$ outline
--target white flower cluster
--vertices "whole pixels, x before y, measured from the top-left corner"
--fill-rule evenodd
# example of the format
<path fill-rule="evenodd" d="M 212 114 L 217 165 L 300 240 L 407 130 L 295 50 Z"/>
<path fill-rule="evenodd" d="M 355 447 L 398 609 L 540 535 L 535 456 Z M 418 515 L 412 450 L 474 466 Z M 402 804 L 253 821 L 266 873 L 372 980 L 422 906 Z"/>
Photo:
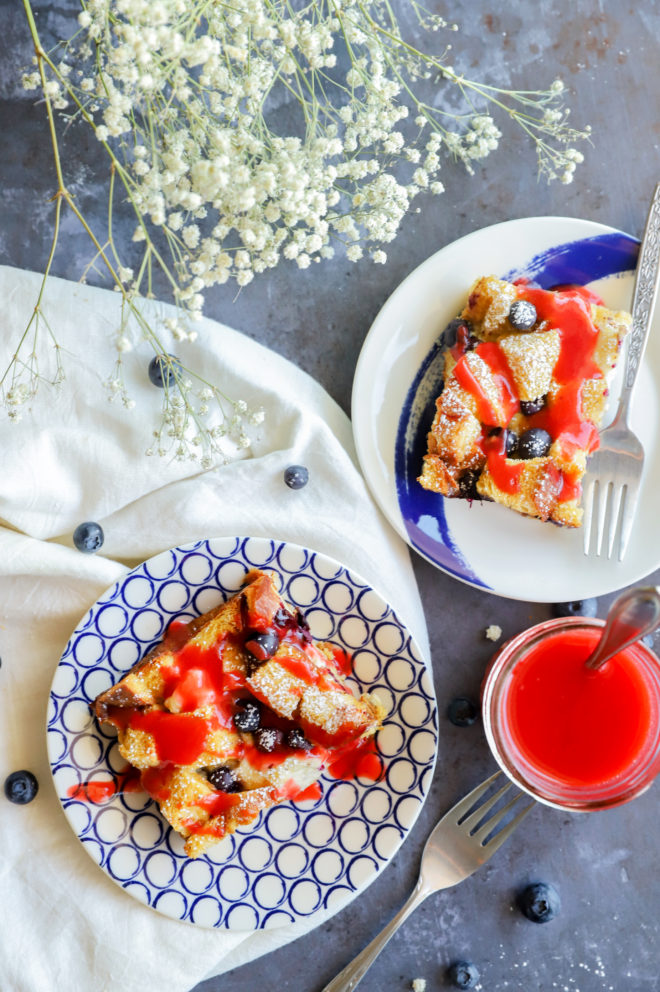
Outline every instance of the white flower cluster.
<path fill-rule="evenodd" d="M 198 0 L 83 0 L 77 44 L 70 47 L 64 69 L 74 98 L 95 128 L 96 138 L 113 146 L 123 166 L 122 177 L 139 221 L 133 237 L 150 251 L 154 226 L 168 243 L 177 280 L 176 300 L 193 320 L 201 314 L 205 289 L 233 278 L 240 287 L 286 258 L 303 268 L 333 255 L 337 245 L 344 244 L 348 259 L 358 261 L 367 251 L 378 264 L 386 261 L 385 245 L 393 240 L 415 197 L 423 191 L 439 195 L 445 188 L 439 177 L 443 152 L 460 158 L 469 170 L 498 146 L 500 132 L 489 112 L 474 112 L 474 92 L 486 109 L 501 93 L 459 77 L 440 57 L 423 54 L 404 42 L 392 11 L 374 0 L 322 0 L 296 8 L 282 0 L 237 0 L 230 6 Z M 411 82 L 438 76 L 470 94 L 470 110 L 454 117 L 416 94 Z M 536 98 L 539 125 L 559 139 L 563 119 L 551 123 L 552 103 L 562 97 L 560 81 Z M 431 31 L 456 28 L 411 2 L 422 24 Z M 574 169 L 577 158 L 565 160 L 562 178 Z M 525 112 L 535 99 L 521 94 Z"/>
<path fill-rule="evenodd" d="M 332 256 L 339 245 L 352 262 L 367 256 L 380 265 L 416 197 L 445 191 L 440 176 L 443 155 L 460 159 L 468 171 L 498 147 L 501 135 L 493 114 L 508 114 L 536 144 L 540 174 L 569 183 L 582 156 L 570 143 L 589 134 L 569 127 L 560 79 L 543 91 L 502 90 L 467 79 L 446 62 L 451 44 L 440 54 L 427 54 L 405 41 L 392 4 L 378 0 L 323 0 L 292 4 L 287 0 L 234 0 L 229 4 L 197 0 L 81 0 L 78 29 L 59 62 L 41 47 L 29 0 L 23 0 L 36 49 L 35 68 L 22 77 L 27 90 L 43 90 L 58 177 L 63 176 L 53 110 L 81 117 L 92 129 L 110 162 L 109 217 L 117 203 L 130 204 L 136 220 L 131 246 L 117 246 L 110 222 L 106 248 L 97 240 L 65 186 L 59 186 L 53 250 L 59 233 L 59 210 L 63 202 L 83 224 L 122 298 L 122 314 L 136 318 L 142 336 L 164 360 L 162 341 L 193 341 L 207 288 L 232 280 L 243 288 L 258 274 L 288 260 L 303 269 Z M 184 370 L 177 360 L 169 364 L 162 420 L 149 451 L 210 461 L 229 458 L 250 447 L 250 430 L 264 414 L 228 400 L 215 386 Z M 21 354 L 25 336 L 0 384 L 11 418 L 33 394 L 39 374 Z M 152 328 L 143 318 L 139 298 L 152 296 L 154 269 L 162 271 L 171 287 L 180 315 Z M 107 383 L 111 397 L 132 406 L 124 385 L 121 358 L 134 347 L 124 316 L 116 336 L 117 364 Z M 455 31 L 457 26 L 407 0 L 423 29 Z M 41 295 L 32 320 L 35 333 L 42 315 Z"/>

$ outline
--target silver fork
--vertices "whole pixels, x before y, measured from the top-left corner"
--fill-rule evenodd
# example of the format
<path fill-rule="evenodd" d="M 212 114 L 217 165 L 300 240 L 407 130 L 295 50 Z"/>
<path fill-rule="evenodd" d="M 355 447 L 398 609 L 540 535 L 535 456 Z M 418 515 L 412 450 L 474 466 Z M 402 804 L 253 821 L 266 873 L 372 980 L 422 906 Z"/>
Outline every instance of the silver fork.
<path fill-rule="evenodd" d="M 423 851 L 420 873 L 416 887 L 407 902 L 375 939 L 321 991 L 324 992 L 352 992 L 400 925 L 432 893 L 453 886 L 471 875 L 497 851 L 535 804 L 534 799 L 522 808 L 509 823 L 496 833 L 495 829 L 507 815 L 513 811 L 522 799 L 530 800 L 528 796 L 520 792 L 486 819 L 486 815 L 500 802 L 511 787 L 510 781 L 480 805 L 476 805 L 502 773 L 496 772 L 456 804 L 438 823 L 428 838 Z"/>
<path fill-rule="evenodd" d="M 623 560 L 629 541 L 638 502 L 644 459 L 643 446 L 628 424 L 629 407 L 650 328 L 657 294 L 660 272 L 660 182 L 655 189 L 644 230 L 636 273 L 632 312 L 632 328 L 629 337 L 622 390 L 617 411 L 613 421 L 600 435 L 600 447 L 590 458 L 584 489 L 585 522 L 584 527 L 584 554 L 589 555 L 595 531 L 595 554 L 600 556 L 608 520 L 607 558 L 611 558 L 619 533 L 618 560 Z"/>

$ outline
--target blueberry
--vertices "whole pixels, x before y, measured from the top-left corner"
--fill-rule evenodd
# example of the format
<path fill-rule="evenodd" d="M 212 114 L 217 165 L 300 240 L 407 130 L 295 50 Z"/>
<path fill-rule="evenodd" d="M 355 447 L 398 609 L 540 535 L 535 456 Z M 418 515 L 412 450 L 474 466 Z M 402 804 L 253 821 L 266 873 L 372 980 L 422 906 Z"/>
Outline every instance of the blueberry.
<path fill-rule="evenodd" d="M 11 773 L 6 779 L 4 785 L 4 792 L 8 800 L 16 804 L 24 805 L 30 802 L 36 797 L 38 790 L 38 783 L 36 777 L 30 772 L 25 770 L 22 770 Z"/>
<path fill-rule="evenodd" d="M 449 967 L 447 975 L 448 979 L 456 988 L 463 989 L 470 989 L 475 987 L 479 981 L 480 975 L 479 971 L 473 963 L 465 961 L 456 961 Z"/>
<path fill-rule="evenodd" d="M 518 437 L 514 431 L 504 427 L 505 447 L 505 453 L 507 457 L 513 457 L 518 445 Z M 491 430 L 489 436 L 498 436 L 502 434 L 503 428 L 497 427 Z"/>
<path fill-rule="evenodd" d="M 522 459 L 530 459 L 540 457 L 544 457 L 548 452 L 552 443 L 552 439 L 549 433 L 541 428 L 528 428 L 519 436 L 516 452 L 516 457 Z"/>
<path fill-rule="evenodd" d="M 312 747 L 312 743 L 307 739 L 299 728 L 293 728 L 286 733 L 285 738 L 286 745 L 291 748 L 296 750 L 309 751 Z"/>
<path fill-rule="evenodd" d="M 447 711 L 447 715 L 449 719 L 455 726 L 464 727 L 473 724 L 476 720 L 479 714 L 479 710 L 476 704 L 471 700 L 466 697 L 457 697 L 450 702 Z"/>
<path fill-rule="evenodd" d="M 526 416 L 530 416 L 540 411 L 545 404 L 546 396 L 544 396 L 528 401 L 520 401 L 520 405 L 521 413 Z"/>
<path fill-rule="evenodd" d="M 150 380 L 153 385 L 159 388 L 164 388 L 171 385 L 175 380 L 176 375 L 182 373 L 182 367 L 178 359 L 172 355 L 164 355 L 155 355 L 151 360 L 148 367 L 148 375 Z"/>
<path fill-rule="evenodd" d="M 78 525 L 73 534 L 73 543 L 78 550 L 85 553 L 92 553 L 98 550 L 102 545 L 104 541 L 104 534 L 100 525 L 95 522 L 89 521 Z"/>
<path fill-rule="evenodd" d="M 642 643 L 649 649 L 653 650 L 654 646 L 654 635 L 652 634 L 648 634 L 641 638 Z"/>
<path fill-rule="evenodd" d="M 452 320 L 443 333 L 442 338 L 442 343 L 444 347 L 451 348 L 457 343 L 457 340 L 462 342 L 465 347 L 472 338 L 476 343 L 476 339 L 472 333 L 472 325 L 470 321 L 460 317 Z"/>
<path fill-rule="evenodd" d="M 477 489 L 477 482 L 481 473 L 478 471 L 469 470 L 462 475 L 458 482 L 460 497 L 471 500 L 481 500 L 482 498 Z"/>
<path fill-rule="evenodd" d="M 549 921 L 557 915 L 561 907 L 559 894 L 552 884 L 540 883 L 534 883 L 529 885 L 518 894 L 517 903 L 522 913 L 530 920 L 536 923 L 544 923 Z"/>
<path fill-rule="evenodd" d="M 513 430 L 505 429 L 505 453 L 507 457 L 513 457 L 518 447 L 518 435 Z"/>
<path fill-rule="evenodd" d="M 240 700 L 236 703 L 241 706 L 240 710 L 234 714 L 233 721 L 236 728 L 240 731 L 246 733 L 255 731 L 260 727 L 261 721 L 261 712 L 258 704 L 250 700 Z"/>
<path fill-rule="evenodd" d="M 517 330 L 525 331 L 531 329 L 537 321 L 537 314 L 536 309 L 532 303 L 524 300 L 515 300 L 511 305 L 508 316 L 509 323 Z"/>
<path fill-rule="evenodd" d="M 284 476 L 284 480 L 287 486 L 292 489 L 297 490 L 305 487 L 309 480 L 309 471 L 304 465 L 291 465 L 285 469 Z"/>
<path fill-rule="evenodd" d="M 233 770 L 226 765 L 220 765 L 207 770 L 207 778 L 209 782 L 216 790 L 228 793 L 240 791 L 241 786 Z"/>
<path fill-rule="evenodd" d="M 598 608 L 598 602 L 596 598 L 588 598 L 581 600 L 554 604 L 553 610 L 556 617 L 570 617 L 575 616 L 596 617 Z"/>
<path fill-rule="evenodd" d="M 249 634 L 245 642 L 245 649 L 248 656 L 248 666 L 251 671 L 272 657 L 278 649 L 280 640 L 277 634 L 273 630 L 264 632 Z"/>
<path fill-rule="evenodd" d="M 272 727 L 266 728 L 261 727 L 255 734 L 255 740 L 257 748 L 261 751 L 267 753 L 273 752 L 276 748 L 282 744 L 284 733 L 280 730 Z"/>

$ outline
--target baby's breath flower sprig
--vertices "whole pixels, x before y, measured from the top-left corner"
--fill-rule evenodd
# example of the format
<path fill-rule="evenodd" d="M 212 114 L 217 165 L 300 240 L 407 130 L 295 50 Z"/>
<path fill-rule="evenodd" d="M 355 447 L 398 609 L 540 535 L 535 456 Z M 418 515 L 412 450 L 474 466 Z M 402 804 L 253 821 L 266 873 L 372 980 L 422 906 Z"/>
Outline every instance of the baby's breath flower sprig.
<path fill-rule="evenodd" d="M 568 183 L 582 157 L 573 145 L 590 132 L 570 127 L 561 81 L 539 91 L 506 90 L 467 78 L 450 64 L 450 42 L 427 54 L 407 40 L 403 26 L 407 9 L 424 31 L 455 37 L 456 27 L 413 0 L 395 6 L 388 0 L 319 0 L 297 3 L 284 0 L 82 0 L 76 32 L 52 54 L 41 47 L 29 1 L 23 0 L 35 47 L 36 69 L 23 77 L 27 89 L 41 89 L 46 104 L 57 175 L 55 234 L 46 272 L 50 269 L 63 205 L 74 212 L 95 246 L 94 264 L 104 267 L 122 298 L 122 312 L 132 319 L 158 356 L 168 356 L 162 340 L 165 330 L 176 341 L 193 340 L 207 288 L 233 280 L 239 289 L 284 260 L 303 268 L 331 257 L 340 245 L 351 262 L 369 254 L 375 263 L 386 263 L 386 250 L 419 193 L 442 194 L 441 163 L 447 155 L 462 161 L 469 173 L 498 146 L 501 136 L 495 117 L 508 116 L 536 146 L 539 174 Z M 178 458 L 207 449 L 216 454 L 248 445 L 243 410 L 177 364 L 167 366 L 163 421 L 149 450 L 164 451 L 168 438 Z M 108 230 L 103 240 L 93 233 L 66 187 L 57 142 L 55 111 L 82 120 L 92 130 L 109 165 Z M 152 296 L 165 278 L 180 315 L 165 328 L 155 328 L 144 316 L 141 300 Z M 116 336 L 118 362 L 109 379 L 113 395 L 129 403 L 123 377 L 122 352 L 132 343 L 124 321 Z M 113 233 L 113 212 L 131 210 L 135 223 L 131 244 L 119 247 Z M 28 336 L 15 354 L 12 375 L 24 370 Z M 209 429 L 203 420 L 213 406 L 218 421 Z M 41 295 L 34 313 L 35 330 L 43 313 Z"/>

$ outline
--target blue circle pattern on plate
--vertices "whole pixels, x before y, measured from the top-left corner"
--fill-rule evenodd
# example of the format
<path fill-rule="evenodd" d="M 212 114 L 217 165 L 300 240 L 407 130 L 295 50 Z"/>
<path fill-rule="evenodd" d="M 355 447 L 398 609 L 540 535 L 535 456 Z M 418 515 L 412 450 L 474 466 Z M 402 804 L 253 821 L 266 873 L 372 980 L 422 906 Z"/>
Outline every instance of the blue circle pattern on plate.
<path fill-rule="evenodd" d="M 474 586 L 490 589 L 488 583 L 478 576 L 453 539 L 445 511 L 444 497 L 421 487 L 417 480 L 427 448 L 427 436 L 435 414 L 435 400 L 440 391 L 444 361 L 444 354 L 440 337 L 425 357 L 409 390 L 400 416 L 395 444 L 395 471 L 398 505 L 411 545 L 422 554 L 450 574 Z M 621 232 L 611 232 L 591 238 L 582 239 L 553 247 L 535 256 L 522 268 L 503 275 L 508 280 L 527 278 L 540 288 L 549 289 L 562 285 L 585 285 L 596 280 L 636 269 L 639 245 L 637 240 Z"/>
<path fill-rule="evenodd" d="M 83 617 L 66 646 L 51 687 L 48 720 L 48 752 L 56 790 L 70 824 L 92 858 L 130 895 L 168 916 L 205 927 L 245 931 L 281 926 L 341 905 L 370 882 L 392 857 L 417 817 L 431 783 L 437 746 L 437 717 L 431 675 L 410 634 L 382 598 L 359 577 L 328 557 L 295 545 L 261 538 L 218 538 L 163 552 L 122 577 Z M 188 619 L 207 611 L 237 593 L 247 573 L 256 567 L 273 572 L 283 597 L 310 617 L 315 636 L 338 643 L 353 655 L 354 673 L 349 682 L 359 691 L 377 691 L 388 712 L 376 743 L 386 771 L 377 785 L 361 780 L 342 781 L 322 775 L 322 798 L 299 803 L 284 802 L 264 811 L 252 826 L 239 829 L 198 859 L 186 858 L 181 837 L 161 817 L 157 804 L 143 792 L 119 791 L 126 763 L 119 753 L 114 730 L 94 719 L 89 704 L 155 646 L 173 618 Z"/>

